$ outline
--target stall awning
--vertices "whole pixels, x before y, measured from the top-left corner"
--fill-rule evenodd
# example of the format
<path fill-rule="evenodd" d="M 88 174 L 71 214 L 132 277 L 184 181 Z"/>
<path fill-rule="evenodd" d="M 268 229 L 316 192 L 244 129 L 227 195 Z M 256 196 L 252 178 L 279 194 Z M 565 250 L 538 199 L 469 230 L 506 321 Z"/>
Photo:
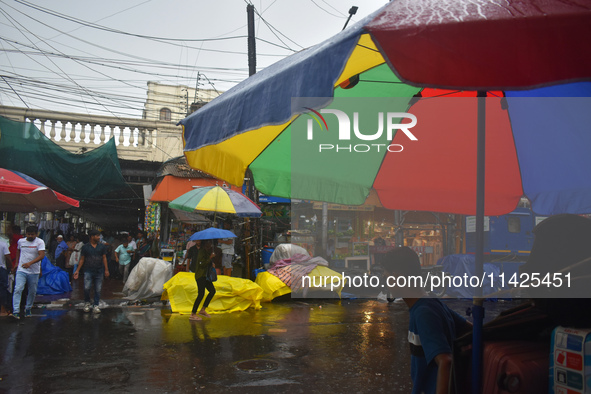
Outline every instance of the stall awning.
<path fill-rule="evenodd" d="M 160 182 L 156 187 L 150 199 L 151 202 L 169 202 L 186 193 L 192 190 L 196 187 L 213 186 L 217 185 L 222 186 L 224 182 L 214 178 L 183 178 L 167 175 Z M 241 189 L 232 185 L 230 189 L 241 192 Z"/>

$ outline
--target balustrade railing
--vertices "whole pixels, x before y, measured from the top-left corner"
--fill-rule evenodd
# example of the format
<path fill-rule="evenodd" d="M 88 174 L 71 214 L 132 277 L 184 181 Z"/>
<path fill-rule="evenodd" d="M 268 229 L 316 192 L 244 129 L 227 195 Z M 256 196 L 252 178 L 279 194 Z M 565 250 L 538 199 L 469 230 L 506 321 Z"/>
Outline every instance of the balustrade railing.
<path fill-rule="evenodd" d="M 0 106 L 0 115 L 14 120 L 34 123 L 44 135 L 62 147 L 74 153 L 93 149 L 114 138 L 120 158 L 134 160 L 162 161 L 182 154 L 182 128 L 170 122 L 128 118 L 123 118 L 62 112 L 57 112 L 14 107 Z"/>

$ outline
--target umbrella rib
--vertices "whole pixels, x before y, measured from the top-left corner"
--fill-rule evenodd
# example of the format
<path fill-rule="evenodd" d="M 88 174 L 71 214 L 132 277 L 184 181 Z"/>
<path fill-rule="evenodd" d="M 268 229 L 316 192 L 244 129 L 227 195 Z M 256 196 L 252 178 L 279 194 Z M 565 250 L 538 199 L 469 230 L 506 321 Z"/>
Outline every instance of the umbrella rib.
<path fill-rule="evenodd" d="M 375 48 L 372 48 L 362 44 L 357 43 L 359 44 L 355 44 L 359 47 L 363 47 L 361 48 L 367 49 L 374 52 L 378 52 L 380 51 Z"/>
<path fill-rule="evenodd" d="M 405 83 L 398 81 L 387 81 L 371 80 L 361 79 L 360 77 L 360 82 L 378 83 L 383 84 L 393 84 L 406 85 Z"/>

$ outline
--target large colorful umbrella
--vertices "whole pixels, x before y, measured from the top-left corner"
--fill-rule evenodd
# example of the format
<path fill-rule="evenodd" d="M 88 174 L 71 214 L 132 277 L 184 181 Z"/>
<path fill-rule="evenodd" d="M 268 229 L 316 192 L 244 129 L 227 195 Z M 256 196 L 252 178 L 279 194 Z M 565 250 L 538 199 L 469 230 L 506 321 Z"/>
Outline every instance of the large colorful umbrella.
<path fill-rule="evenodd" d="M 395 106 L 397 112 L 406 112 L 408 101 L 422 89 L 402 83 L 400 78 L 415 85 L 508 90 L 495 94 L 508 96 L 507 101 L 523 102 L 512 97 L 517 95 L 578 97 L 589 95 L 589 84 L 576 84 L 527 92 L 514 92 L 525 87 L 586 78 L 591 72 L 591 52 L 576 45 L 591 37 L 591 6 L 588 2 L 530 1 L 501 7 L 494 1 L 473 2 L 455 0 L 438 2 L 394 1 L 353 27 L 318 45 L 289 57 L 261 71 L 183 120 L 186 157 L 190 165 L 236 185 L 242 185 L 246 168 L 251 169 L 257 190 L 269 195 L 361 205 L 378 177 L 392 179 L 393 173 L 414 176 L 415 184 L 392 182 L 377 189 L 382 205 L 393 209 L 426 210 L 474 214 L 476 185 L 475 132 L 465 133 L 467 127 L 475 131 L 473 119 L 460 119 L 464 126 L 439 122 L 438 130 L 446 126 L 440 135 L 452 149 L 445 147 L 420 160 L 382 151 L 354 161 L 344 155 L 334 155 L 327 166 L 300 156 L 301 152 L 292 148 L 293 128 L 288 126 L 296 119 L 305 122 L 309 108 L 320 110 L 339 97 L 400 97 Z M 519 160 L 506 164 L 508 153 L 491 144 L 487 149 L 487 167 L 486 213 L 493 215 L 513 210 L 523 193 L 532 200 L 534 211 L 550 215 L 563 209 L 546 203 L 554 193 L 546 186 L 560 180 L 562 190 L 571 189 L 590 196 L 591 179 L 572 174 L 572 164 L 547 153 L 529 141 L 517 145 Z M 541 130 L 524 127 L 519 130 L 540 135 L 536 143 L 558 140 L 556 126 L 540 119 Z M 591 197 L 570 206 L 571 212 L 587 212 L 591 204 Z M 525 169 L 536 168 L 540 162 L 547 165 L 551 155 L 554 171 L 534 173 Z M 291 105 L 294 97 L 321 97 L 311 105 Z M 538 115 L 561 119 L 562 107 L 549 111 L 538 110 Z M 405 144 L 406 150 L 414 145 L 419 150 L 431 140 L 417 132 L 419 143 Z M 387 156 L 398 156 L 397 168 L 385 166 Z M 523 111 L 510 105 L 504 119 Z M 457 135 L 474 136 L 457 147 Z M 442 190 L 451 192 L 438 200 L 437 207 L 430 206 Z M 589 168 L 591 157 L 586 156 L 577 168 Z M 402 190 L 408 198 L 404 201 L 392 200 Z M 418 80 L 411 62 L 424 71 Z M 418 116 L 417 128 L 425 127 L 425 117 Z M 327 122 L 335 121 L 335 116 L 322 114 Z M 512 174 L 511 187 L 507 187 L 507 174 Z M 436 91 L 427 95 L 444 95 L 450 92 Z M 560 127 L 561 133 L 572 132 L 566 127 Z M 523 147 L 533 156 L 520 154 Z M 584 141 L 588 142 L 588 133 L 583 134 Z M 570 181 L 576 188 L 564 185 Z M 328 124 L 329 131 L 337 128 Z"/>
<path fill-rule="evenodd" d="M 241 193 L 225 188 L 218 186 L 212 186 L 210 187 L 199 187 L 178 197 L 169 204 L 169 208 L 192 212 L 196 211 L 235 214 L 240 217 L 261 217 L 261 211 L 255 203 Z"/>
<path fill-rule="evenodd" d="M 186 156 L 190 165 L 235 184 L 241 184 L 247 167 L 252 171 L 256 187 L 265 194 L 351 204 L 362 204 L 373 186 L 385 208 L 477 214 L 477 229 L 482 235 L 484 214 L 495 215 L 511 212 L 524 194 L 531 200 L 533 210 L 540 214 L 591 212 L 591 158 L 586 152 L 591 146 L 588 99 L 559 99 L 591 96 L 590 83 L 572 83 L 556 87 L 541 86 L 591 79 L 591 52 L 580 46 L 591 38 L 591 4 L 585 1 L 533 0 L 525 1 L 395 0 L 353 27 L 316 46 L 292 56 L 260 72 L 183 120 Z M 390 108 L 401 120 L 407 112 L 413 114 L 417 122 L 410 133 L 397 132 L 391 142 L 386 132 L 376 146 L 352 133 L 340 135 L 341 125 L 354 118 L 337 113 L 338 108 L 325 108 L 331 103 L 346 106 L 333 97 L 399 97 Z M 454 92 L 422 89 L 426 87 L 481 91 L 484 99 L 433 99 L 425 97 L 444 96 Z M 350 141 L 342 150 L 359 148 L 356 160 L 333 149 L 337 142 Z M 319 140 L 315 155 L 299 143 L 310 136 Z M 478 329 L 482 311 L 479 306 L 475 311 L 475 352 L 479 349 Z M 395 124 L 412 123 L 410 116 L 399 122 L 393 117 Z M 320 98 L 309 102 L 293 99 L 304 97 Z M 480 388 L 478 378 L 473 381 L 475 392 Z M 326 153 L 328 158 L 314 159 L 321 153 Z M 373 149 L 362 156 L 365 145 Z M 420 92 L 421 99 L 411 99 Z M 383 146 L 393 146 L 394 153 Z M 375 107 L 384 110 L 379 101 Z"/>
<path fill-rule="evenodd" d="M 76 200 L 54 191 L 38 181 L 26 175 L 19 172 L 0 168 L 0 211 L 17 212 L 47 211 L 62 210 L 79 206 L 79 201 Z"/>

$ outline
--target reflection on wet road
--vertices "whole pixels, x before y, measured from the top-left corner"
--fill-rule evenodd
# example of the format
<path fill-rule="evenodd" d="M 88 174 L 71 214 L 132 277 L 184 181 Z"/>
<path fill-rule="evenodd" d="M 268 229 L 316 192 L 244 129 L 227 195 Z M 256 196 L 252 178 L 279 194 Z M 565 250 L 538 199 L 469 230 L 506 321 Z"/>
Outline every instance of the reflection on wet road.
<path fill-rule="evenodd" d="M 80 309 L 35 309 L 35 317 L 18 321 L 2 317 L 0 321 L 0 352 L 2 359 L 0 370 L 0 392 L 128 392 L 180 393 L 192 391 L 232 393 L 257 392 L 410 392 L 409 352 L 406 337 L 408 321 L 408 311 L 403 303 L 386 303 L 369 300 L 318 301 L 266 303 L 261 310 L 215 315 L 200 322 L 190 322 L 187 315 L 173 314 L 164 307 L 113 307 L 104 309 L 100 315 L 86 314 Z M 460 311 L 469 304 L 460 302 L 453 308 Z"/>

